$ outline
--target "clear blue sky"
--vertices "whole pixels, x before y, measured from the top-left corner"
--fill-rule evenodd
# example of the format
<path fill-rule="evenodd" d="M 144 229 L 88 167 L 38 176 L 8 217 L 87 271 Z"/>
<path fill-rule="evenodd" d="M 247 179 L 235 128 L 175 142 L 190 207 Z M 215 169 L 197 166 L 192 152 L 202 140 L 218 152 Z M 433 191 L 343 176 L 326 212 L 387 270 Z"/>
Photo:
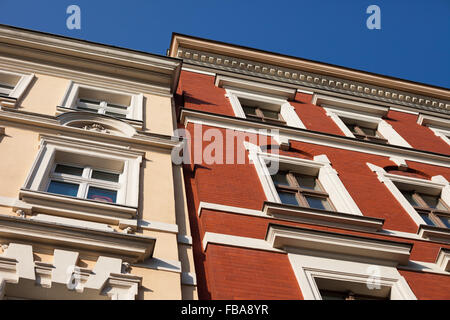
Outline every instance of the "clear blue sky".
<path fill-rule="evenodd" d="M 450 88 L 450 0 L 293 0 L 289 1 L 281 0 L 186 0 L 182 1 L 142 0 L 105 1 L 97 0 L 0 0 L 0 23 L 113 45 L 160 54 L 164 54 L 169 46 L 172 32 L 176 32 L 285 54 L 434 85 Z M 66 8 L 73 3 L 81 7 L 82 30 L 67 30 L 66 25 Z M 366 8 L 374 3 L 381 8 L 381 30 L 369 30 L 366 26 Z"/>

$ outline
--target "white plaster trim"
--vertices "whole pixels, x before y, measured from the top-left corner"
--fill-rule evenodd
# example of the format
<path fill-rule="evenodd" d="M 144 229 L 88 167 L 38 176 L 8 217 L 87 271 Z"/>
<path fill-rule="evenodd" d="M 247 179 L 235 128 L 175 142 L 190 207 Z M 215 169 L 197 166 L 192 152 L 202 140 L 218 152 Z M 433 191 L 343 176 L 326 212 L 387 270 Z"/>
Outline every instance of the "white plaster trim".
<path fill-rule="evenodd" d="M 378 111 L 374 114 L 371 114 L 372 110 L 369 109 L 367 114 L 360 110 L 344 109 L 326 104 L 327 105 L 323 105 L 327 115 L 331 117 L 339 128 L 340 128 L 347 137 L 356 138 L 353 134 L 348 128 L 346 124 L 342 121 L 340 117 L 352 119 L 359 121 L 373 123 L 376 125 L 377 129 L 384 138 L 387 139 L 389 144 L 396 145 L 404 147 L 412 148 L 410 144 L 397 133 L 390 124 L 389 124 L 384 120 L 381 117 L 385 111 Z M 364 106 L 360 108 L 364 111 Z M 359 103 L 355 105 L 359 106 Z"/>
<path fill-rule="evenodd" d="M 391 106 L 389 109 L 390 111 L 394 111 L 401 112 L 409 114 L 418 115 L 419 113 L 420 112 L 408 110 L 394 107 Z"/>
<path fill-rule="evenodd" d="M 262 217 L 269 218 L 271 217 L 266 216 L 262 211 L 237 207 L 212 203 L 202 202 L 200 202 L 198 209 L 198 216 L 201 216 L 203 208 L 204 209 L 208 209 L 234 213 Z"/>
<path fill-rule="evenodd" d="M 86 89 L 99 92 L 103 94 L 111 94 L 125 96 L 129 98 L 131 102 L 130 103 L 128 112 L 126 118 L 132 120 L 143 121 L 143 107 L 144 109 L 143 101 L 144 101 L 142 93 L 129 93 L 117 90 L 113 90 L 105 88 L 97 87 L 81 83 L 70 81 L 66 92 L 61 101 L 60 106 L 66 108 L 73 109 L 74 111 L 78 110 L 76 105 L 79 98 L 79 93 L 80 89 Z"/>
<path fill-rule="evenodd" d="M 291 220 L 283 218 L 265 215 L 263 211 L 256 210 L 225 205 L 204 202 L 200 202 L 197 214 L 201 216 L 203 209 L 208 209 L 226 212 L 244 215 L 255 216 L 264 218 L 268 219 L 285 220 Z M 377 231 L 378 233 L 398 238 L 402 238 L 414 240 L 429 241 L 429 239 L 424 239 L 419 235 L 415 233 L 404 232 L 395 230 L 383 229 Z"/>
<path fill-rule="evenodd" d="M 400 274 L 395 267 L 355 261 L 346 261 L 338 258 L 314 256 L 300 252 L 289 252 L 288 256 L 305 300 L 322 300 L 315 278 L 336 280 L 348 283 L 348 285 L 355 284 L 363 285 L 374 284 L 373 271 L 378 271 L 379 278 L 378 279 L 380 287 L 390 287 L 390 298 L 394 300 L 416 300 L 416 297 L 409 287 L 406 281 Z"/>
<path fill-rule="evenodd" d="M 12 89 L 8 96 L 10 98 L 16 99 L 16 101 L 21 99 L 23 95 L 35 77 L 36 76 L 32 73 L 21 73 L 8 71 L 1 69 L 0 73 L 11 75 L 19 77 L 19 80 L 15 84 L 14 89 Z"/>
<path fill-rule="evenodd" d="M 437 259 L 435 264 L 440 271 L 443 271 L 447 273 L 448 274 L 450 274 L 450 249 L 445 249 L 441 248 Z"/>
<path fill-rule="evenodd" d="M 246 89 L 240 89 L 233 87 L 229 87 L 225 86 L 226 95 L 229 99 L 236 117 L 243 118 L 247 118 L 240 103 L 239 98 L 243 98 L 264 103 L 280 106 L 280 113 L 286 123 L 287 126 L 292 127 L 304 129 L 306 128 L 295 111 L 295 109 L 285 98 L 273 95 L 270 95 L 266 93 L 262 93 L 254 91 L 249 91 Z"/>
<path fill-rule="evenodd" d="M 217 233 L 205 232 L 202 243 L 203 245 L 203 250 L 206 251 L 208 244 L 216 244 L 246 248 L 275 252 L 286 252 L 283 250 L 277 249 L 272 247 L 269 243 L 262 239 L 257 239 L 253 238 L 243 237 Z"/>
<path fill-rule="evenodd" d="M 313 91 L 309 91 L 301 89 L 297 89 L 297 92 L 307 94 L 314 95 L 314 92 Z"/>
<path fill-rule="evenodd" d="M 178 234 L 177 239 L 178 244 L 187 245 L 192 246 L 193 242 L 192 238 L 191 236 Z"/>
<path fill-rule="evenodd" d="M 195 286 L 197 285 L 197 281 L 196 274 L 191 272 L 182 272 L 181 275 L 181 284 L 184 285 Z"/>
<path fill-rule="evenodd" d="M 425 262 L 420 261 L 410 260 L 408 264 L 406 265 L 398 266 L 397 268 L 401 270 L 407 270 L 411 271 L 428 273 L 444 275 L 450 276 L 450 272 L 446 271 L 440 267 L 437 263 L 433 263 Z"/>
<path fill-rule="evenodd" d="M 387 157 L 394 157 L 392 156 L 402 157 L 406 160 L 445 167 L 450 167 L 448 157 L 444 155 L 430 153 L 412 149 L 400 149 L 392 145 L 374 144 L 364 141 L 356 139 L 349 140 L 339 136 L 322 134 L 305 130 L 296 130 L 295 128 L 281 127 L 277 127 L 277 134 L 270 132 L 269 129 L 273 129 L 273 126 L 262 123 L 242 121 L 236 118 L 225 118 L 219 115 L 213 115 L 191 110 L 183 110 L 181 116 L 181 121 L 185 126 L 189 123 L 215 127 L 251 133 L 255 133 L 255 130 L 262 129 L 268 130 L 267 135 L 278 139 L 291 140 L 320 145 L 346 150 L 359 152 Z"/>
<path fill-rule="evenodd" d="M 407 264 L 412 246 L 408 244 L 384 240 L 375 239 L 364 237 L 360 237 L 315 230 L 277 225 L 270 225 L 265 240 L 275 248 L 288 251 L 288 248 L 294 248 L 339 254 L 339 255 L 356 257 L 366 260 L 374 259 L 387 262 L 388 261 L 395 265 L 402 264 Z"/>
<path fill-rule="evenodd" d="M 216 75 L 215 86 L 222 88 L 235 88 L 236 91 L 235 94 L 239 95 L 238 90 L 242 89 L 252 91 L 256 93 L 260 93 L 264 95 L 271 95 L 286 99 L 294 99 L 296 90 L 295 89 L 263 83 L 246 80 L 222 75 Z"/>
<path fill-rule="evenodd" d="M 375 172 L 380 182 L 384 183 L 385 185 L 392 194 L 399 202 L 404 209 L 410 216 L 418 226 L 421 225 L 426 224 L 422 218 L 403 195 L 394 183 L 397 182 L 440 191 L 441 195 L 441 199 L 445 202 L 450 204 L 450 183 L 441 176 L 436 176 L 432 178 L 432 181 L 416 178 L 397 175 L 388 173 L 382 168 L 367 162 L 367 164 L 371 171 Z"/>
<path fill-rule="evenodd" d="M 183 66 L 181 70 L 195 73 L 207 75 L 212 76 L 216 76 L 216 73 L 205 71 L 197 69 L 190 67 Z"/>
<path fill-rule="evenodd" d="M 144 261 L 140 263 L 136 263 L 130 264 L 133 266 L 142 268 L 158 270 L 172 272 L 176 273 L 180 273 L 182 272 L 181 263 L 180 261 L 165 259 L 155 258 L 150 258 L 152 259 L 147 259 Z"/>
<path fill-rule="evenodd" d="M 450 118 L 439 117 L 437 116 L 433 116 L 422 114 L 421 113 L 418 117 L 417 122 L 419 125 L 435 127 L 441 127 L 443 128 L 450 129 Z"/>
<path fill-rule="evenodd" d="M 138 227 L 139 227 L 145 230 L 158 231 L 166 232 L 171 233 L 177 234 L 179 231 L 178 225 L 166 223 L 155 221 L 138 220 Z"/>
<path fill-rule="evenodd" d="M 33 247 L 29 245 L 10 243 L 8 248 L 4 254 L 0 256 L 0 286 L 8 282 L 12 286 L 17 285 L 19 290 L 24 285 L 22 294 L 18 298 L 28 298 L 37 299 L 43 294 L 48 294 L 61 298 L 61 294 L 67 299 L 76 293 L 81 294 L 87 300 L 95 299 L 99 296 L 107 296 L 113 299 L 134 300 L 138 292 L 138 288 L 142 281 L 141 277 L 122 273 L 122 259 L 99 256 L 93 270 L 82 268 L 76 266 L 79 254 L 78 252 L 55 249 L 53 257 L 54 264 L 34 261 L 33 252 Z M 73 289 L 69 287 L 69 282 L 75 285 Z M 6 293 L 4 289 L 0 297 Z M 31 289 L 27 284 L 32 284 Z M 74 283 L 72 279 L 77 279 Z"/>
<path fill-rule="evenodd" d="M 73 219 L 42 214 L 38 214 L 35 216 L 30 217 L 31 220 L 35 220 L 39 221 L 56 223 L 68 225 L 80 228 L 80 227 L 84 227 L 96 230 L 107 231 L 111 232 L 114 229 L 106 224 L 91 222 L 84 220 Z"/>

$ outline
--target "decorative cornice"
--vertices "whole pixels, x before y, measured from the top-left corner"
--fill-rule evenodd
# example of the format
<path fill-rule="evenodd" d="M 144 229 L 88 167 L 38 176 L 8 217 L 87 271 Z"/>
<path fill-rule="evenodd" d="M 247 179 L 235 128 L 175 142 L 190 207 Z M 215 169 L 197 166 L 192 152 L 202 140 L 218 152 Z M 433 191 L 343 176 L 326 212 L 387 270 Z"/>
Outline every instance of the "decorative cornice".
<path fill-rule="evenodd" d="M 64 132 L 77 134 L 83 138 L 89 137 L 94 141 L 96 137 L 101 139 L 105 137 L 106 133 L 102 132 L 85 130 L 83 128 L 73 127 L 66 125 L 66 120 L 74 121 L 77 117 L 81 121 L 86 119 L 86 112 L 68 112 L 63 115 L 53 116 L 44 115 L 36 113 L 27 112 L 14 109 L 0 107 L 0 120 L 2 120 L 30 125 L 35 130 L 40 127 L 57 130 L 60 133 Z M 177 137 L 140 131 L 136 131 L 132 136 L 121 135 L 117 134 L 113 135 L 107 134 L 107 139 L 111 141 L 115 140 L 129 142 L 129 143 L 153 146 L 165 149 L 172 149 L 176 147 L 181 143 L 181 139 Z M 123 121 L 115 119 L 104 115 L 91 114 L 91 118 L 97 122 L 104 121 L 107 123 L 119 123 Z M 124 121 L 121 129 L 129 125 Z M 127 134 L 131 131 L 127 129 Z"/>
<path fill-rule="evenodd" d="M 18 57 L 22 60 L 31 61 L 70 69 L 87 70 L 94 74 L 105 73 L 121 78 L 133 79 L 134 81 L 151 83 L 159 87 L 160 92 L 174 93 L 181 68 L 181 61 L 168 57 L 162 56 L 80 40 L 35 31 L 0 25 L 0 54 L 5 57 Z"/>
<path fill-rule="evenodd" d="M 231 72 L 242 75 L 255 77 L 280 82 L 314 90 L 314 89 L 343 94 L 402 106 L 439 113 L 450 114 L 450 100 L 446 100 L 434 97 L 391 88 L 383 86 L 370 84 L 365 82 L 346 79 L 334 76 L 321 74 L 300 69 L 286 67 L 278 65 L 240 58 L 230 55 L 220 54 L 178 46 L 176 53 L 172 52 L 172 55 L 182 59 L 186 63 L 198 66 Z"/>
<path fill-rule="evenodd" d="M 13 242 L 17 239 L 30 242 L 35 246 L 61 247 L 74 249 L 81 252 L 82 251 L 97 255 L 107 255 L 116 257 L 134 263 L 142 261 L 150 257 L 152 257 L 156 240 L 155 238 L 137 235 L 132 235 L 123 233 L 103 231 L 66 225 L 58 223 L 52 223 L 15 217 L 6 215 L 0 215 L 0 235 L 2 239 L 7 239 Z"/>

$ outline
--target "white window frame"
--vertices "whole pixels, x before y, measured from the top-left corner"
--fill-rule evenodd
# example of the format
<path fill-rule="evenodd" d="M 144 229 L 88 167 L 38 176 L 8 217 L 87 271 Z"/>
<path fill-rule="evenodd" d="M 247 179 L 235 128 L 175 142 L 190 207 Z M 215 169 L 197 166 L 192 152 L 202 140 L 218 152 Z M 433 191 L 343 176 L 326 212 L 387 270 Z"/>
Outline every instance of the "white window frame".
<path fill-rule="evenodd" d="M 377 174 L 379 181 L 383 183 L 397 200 L 418 226 L 423 225 L 427 225 L 420 215 L 404 196 L 394 182 L 411 185 L 416 188 L 427 189 L 432 189 L 440 193 L 441 200 L 445 202 L 445 204 L 450 205 L 450 184 L 442 175 L 434 176 L 429 180 L 409 177 L 387 173 L 384 169 L 370 163 L 367 163 L 368 167 Z"/>
<path fill-rule="evenodd" d="M 19 79 L 16 84 L 11 84 L 14 88 L 10 91 L 7 97 L 13 99 L 20 100 L 27 89 L 33 80 L 35 76 L 35 74 L 29 74 L 13 72 L 4 70 L 0 70 L 0 74 L 8 75 L 12 76 L 19 77 Z"/>
<path fill-rule="evenodd" d="M 347 137 L 356 138 L 341 118 L 347 118 L 358 121 L 370 123 L 374 125 L 379 133 L 387 140 L 389 144 L 405 147 L 412 148 L 410 144 L 397 133 L 389 123 L 382 119 L 382 116 L 387 114 L 389 107 L 383 107 L 360 102 L 316 94 L 313 98 L 312 104 L 319 105 L 323 107 L 327 114 L 336 124 Z"/>
<path fill-rule="evenodd" d="M 62 152 L 68 154 L 73 154 L 82 157 L 94 158 L 123 164 L 123 171 L 120 176 L 120 192 L 118 192 L 116 203 L 110 205 L 124 205 L 138 208 L 140 167 L 142 160 L 142 154 L 135 152 L 124 150 L 118 150 L 113 146 L 107 147 L 103 144 L 99 145 L 94 144 L 87 144 L 75 139 L 65 138 L 50 136 L 41 136 L 40 150 L 37 156 L 24 185 L 23 189 L 33 191 L 37 191 L 47 193 L 49 182 L 51 178 L 51 174 L 54 169 L 55 164 L 56 152 Z M 56 198 L 65 196 L 55 194 Z M 76 198 L 80 200 L 87 200 L 84 198 Z M 78 163 L 71 163 L 72 166 Z"/>
<path fill-rule="evenodd" d="M 73 109 L 79 111 L 83 111 L 78 109 L 77 108 L 77 104 L 80 98 L 79 93 L 80 89 L 83 88 L 89 90 L 126 96 L 130 98 L 131 103 L 128 107 L 129 109 L 126 116 L 126 119 L 138 121 L 143 121 L 143 117 L 144 97 L 142 93 L 130 93 L 107 89 L 74 82 L 75 81 L 70 81 L 69 85 L 63 98 L 60 104 L 60 106 L 64 108 Z M 97 113 L 102 115 L 102 112 Z M 103 102 L 103 106 L 105 105 Z M 104 111 L 103 109 L 99 109 Z"/>
<path fill-rule="evenodd" d="M 304 129 L 306 129 L 304 125 L 295 111 L 295 108 L 287 102 L 289 98 L 293 99 L 295 96 L 296 90 L 263 83 L 228 77 L 221 75 L 217 75 L 215 84 L 219 87 L 224 88 L 226 92 L 225 96 L 229 99 L 236 117 L 247 119 L 247 118 L 239 100 L 240 98 L 268 104 L 275 105 L 280 107 L 280 113 L 287 126 Z"/>
<path fill-rule="evenodd" d="M 420 125 L 426 126 L 431 130 L 433 131 L 435 135 L 441 138 L 449 145 L 450 145 L 450 119 L 446 119 L 438 117 L 426 115 L 420 114 L 422 115 L 419 115 L 417 123 Z"/>
<path fill-rule="evenodd" d="M 326 256 L 312 255 L 311 252 L 294 251 L 288 252 L 288 257 L 297 279 L 303 296 L 305 300 L 322 300 L 319 288 L 316 282 L 316 278 L 335 280 L 345 282 L 352 284 L 374 285 L 379 284 L 380 287 L 386 287 L 390 288 L 390 300 L 415 300 L 417 299 L 404 278 L 398 271 L 396 267 L 388 265 L 349 260 L 345 258 L 341 259 L 337 256 L 329 255 Z M 377 290 L 373 286 L 371 290 Z M 379 275 L 378 279 L 373 277 Z M 373 281 L 380 281 L 376 283 Z"/>
<path fill-rule="evenodd" d="M 310 160 L 266 153 L 262 152 L 260 147 L 251 143 L 244 141 L 244 145 L 249 153 L 249 158 L 254 165 L 268 201 L 277 203 L 281 203 L 277 190 L 267 167 L 266 161 L 273 161 L 285 164 L 292 168 L 293 170 L 301 168 L 308 168 L 314 171 L 318 171 L 317 177 L 324 189 L 328 194 L 330 200 L 338 212 L 353 214 L 362 216 L 362 213 L 348 192 L 340 179 L 336 170 L 332 168 L 331 163 L 326 155 L 319 155 L 314 157 L 314 160 Z"/>

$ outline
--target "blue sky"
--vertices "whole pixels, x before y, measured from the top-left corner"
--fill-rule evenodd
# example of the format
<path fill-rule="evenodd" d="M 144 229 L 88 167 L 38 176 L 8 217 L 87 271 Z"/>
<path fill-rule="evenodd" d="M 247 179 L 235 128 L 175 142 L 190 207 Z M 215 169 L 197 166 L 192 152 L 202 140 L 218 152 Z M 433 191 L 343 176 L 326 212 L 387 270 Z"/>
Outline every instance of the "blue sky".
<path fill-rule="evenodd" d="M 215 0 L 186 0 L 182 1 L 142 0 L 113 1 L 89 0 L 0 0 L 0 23 L 160 54 L 164 54 L 169 46 L 172 32 L 176 32 L 280 53 L 429 84 L 442 87 L 450 88 L 450 0 L 293 0 L 289 1 Z M 81 30 L 68 30 L 66 26 L 66 8 L 74 3 L 81 8 Z M 373 3 L 381 8 L 381 30 L 369 30 L 366 26 L 366 8 Z"/>

